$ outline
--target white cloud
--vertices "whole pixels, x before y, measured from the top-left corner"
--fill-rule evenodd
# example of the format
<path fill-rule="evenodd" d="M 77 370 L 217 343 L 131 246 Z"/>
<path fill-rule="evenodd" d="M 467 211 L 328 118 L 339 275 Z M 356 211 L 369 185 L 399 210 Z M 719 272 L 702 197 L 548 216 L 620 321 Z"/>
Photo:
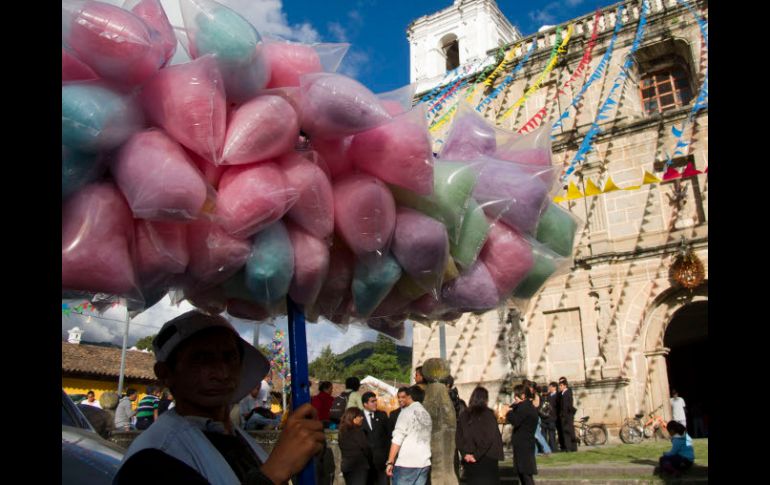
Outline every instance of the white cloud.
<path fill-rule="evenodd" d="M 367 66 L 370 59 L 367 53 L 351 48 L 343 60 L 338 70 L 339 73 L 346 75 L 352 78 L 357 78 Z"/>
<path fill-rule="evenodd" d="M 328 24 L 327 23 L 327 28 L 333 39 L 337 42 L 348 42 L 347 32 L 341 24 L 337 22 L 333 22 Z"/>
<path fill-rule="evenodd" d="M 283 11 L 283 0 L 218 0 L 223 4 L 227 5 L 252 23 L 261 34 L 269 34 L 291 40 L 309 43 L 320 41 L 320 36 L 313 26 L 307 23 L 290 25 L 287 16 Z"/>

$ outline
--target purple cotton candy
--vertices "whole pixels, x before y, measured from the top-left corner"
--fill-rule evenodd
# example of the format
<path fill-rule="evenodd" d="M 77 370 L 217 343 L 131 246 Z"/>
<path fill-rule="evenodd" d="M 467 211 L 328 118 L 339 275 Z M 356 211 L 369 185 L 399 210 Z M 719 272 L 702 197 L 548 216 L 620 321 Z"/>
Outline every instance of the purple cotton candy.
<path fill-rule="evenodd" d="M 473 160 L 481 156 L 490 156 L 494 154 L 497 146 L 495 129 L 481 116 L 473 110 L 466 111 L 461 106 L 461 112 L 457 114 L 453 121 L 445 142 L 442 146 L 440 154 L 440 159 L 451 160 Z"/>
<path fill-rule="evenodd" d="M 395 203 L 391 193 L 385 185 L 377 178 L 364 174 L 352 174 L 337 181 L 333 186 L 334 198 L 334 224 L 338 233 L 357 256 L 384 252 L 389 244 L 395 225 Z"/>
<path fill-rule="evenodd" d="M 201 213 L 207 200 L 208 187 L 201 173 L 188 157 L 182 147 L 160 130 L 152 129 L 133 135 L 121 150 L 118 158 L 112 169 L 113 176 L 137 218 L 153 220 L 171 220 L 196 219 Z"/>
<path fill-rule="evenodd" d="M 531 244 L 521 235 L 503 223 L 499 222 L 490 229 L 487 240 L 480 256 L 481 260 L 486 266 L 497 287 L 499 295 L 506 296 L 510 294 L 527 275 L 534 263 Z"/>
<path fill-rule="evenodd" d="M 349 148 L 348 155 L 358 169 L 376 176 L 384 181 L 407 189 L 421 195 L 430 195 L 433 191 L 433 159 L 430 135 L 427 128 L 423 110 L 417 109 L 393 119 L 382 125 L 355 135 Z"/>
<path fill-rule="evenodd" d="M 329 138 L 339 138 L 368 130 L 388 121 L 390 117 L 375 95 L 361 83 L 343 75 L 328 73 L 315 73 L 301 76 L 301 87 L 303 94 L 302 129 L 312 137 Z"/>
<path fill-rule="evenodd" d="M 280 96 L 264 95 L 257 97 L 242 105 L 232 113 L 228 124 L 223 153 L 223 164 L 242 164 L 263 161 L 285 153 L 293 147 L 299 134 L 299 120 L 296 112 L 290 103 Z"/>
<path fill-rule="evenodd" d="M 449 255 L 449 244 L 446 228 L 442 223 L 419 212 L 405 208 L 397 208 L 396 223 L 391 250 L 402 268 L 410 275 L 419 286 L 427 290 L 437 290 L 440 286 Z"/>
<path fill-rule="evenodd" d="M 289 218 L 317 238 L 324 239 L 332 233 L 334 228 L 334 206 L 332 185 L 322 168 L 298 153 L 292 152 L 281 157 L 277 161 L 284 172 L 288 186 L 297 192 L 297 200 L 287 214 Z"/>
<path fill-rule="evenodd" d="M 473 191 L 473 196 L 479 204 L 483 206 L 486 214 L 494 220 L 501 219 L 510 226 L 522 232 L 533 234 L 540 216 L 548 201 L 549 188 L 541 179 L 529 172 L 526 168 L 514 163 L 490 159 L 486 159 L 482 162 L 476 185 Z"/>
<path fill-rule="evenodd" d="M 289 290 L 289 296 L 297 303 L 304 305 L 310 305 L 316 300 L 326 278 L 329 267 L 330 257 L 328 244 L 305 231 L 301 227 L 287 222 L 286 226 L 294 252 L 294 273 Z"/>
<path fill-rule="evenodd" d="M 444 286 L 442 292 L 442 302 L 450 308 L 465 311 L 489 310 L 495 307 L 499 301 L 499 295 L 495 284 L 485 264 L 481 261 L 477 260 L 471 268 Z"/>

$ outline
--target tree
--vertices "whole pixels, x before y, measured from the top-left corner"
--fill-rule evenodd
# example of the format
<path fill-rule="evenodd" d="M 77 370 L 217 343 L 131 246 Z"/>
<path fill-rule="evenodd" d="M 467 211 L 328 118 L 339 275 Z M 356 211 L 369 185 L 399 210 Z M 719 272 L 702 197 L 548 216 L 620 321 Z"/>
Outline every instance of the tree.
<path fill-rule="evenodd" d="M 309 373 L 313 376 L 320 380 L 332 381 L 340 378 L 343 370 L 343 366 L 331 349 L 331 348 L 328 344 L 322 351 L 320 356 L 313 361 L 309 366 Z"/>
<path fill-rule="evenodd" d="M 143 350 L 152 351 L 152 341 L 157 334 L 149 335 L 137 340 L 135 346 L 139 349 Z"/>

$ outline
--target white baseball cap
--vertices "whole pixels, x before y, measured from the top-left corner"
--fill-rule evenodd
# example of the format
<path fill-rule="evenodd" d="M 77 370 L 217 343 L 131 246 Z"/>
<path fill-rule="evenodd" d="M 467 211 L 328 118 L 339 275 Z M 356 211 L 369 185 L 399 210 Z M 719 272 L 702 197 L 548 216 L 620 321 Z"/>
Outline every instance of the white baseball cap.
<path fill-rule="evenodd" d="M 198 310 L 192 310 L 165 323 L 152 342 L 153 348 L 157 362 L 165 362 L 174 350 L 183 342 L 199 332 L 211 328 L 220 327 L 231 331 L 236 337 L 243 350 L 243 355 L 240 382 L 233 396 L 233 402 L 238 402 L 260 383 L 263 378 L 270 370 L 270 364 L 266 357 L 253 346 L 241 337 L 231 324 L 222 316 L 206 314 Z"/>

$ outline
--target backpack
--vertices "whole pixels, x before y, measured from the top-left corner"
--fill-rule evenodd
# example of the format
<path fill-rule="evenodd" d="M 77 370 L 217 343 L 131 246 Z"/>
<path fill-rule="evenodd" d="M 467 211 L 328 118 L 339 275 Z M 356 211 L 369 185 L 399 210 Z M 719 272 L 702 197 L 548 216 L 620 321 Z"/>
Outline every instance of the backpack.
<path fill-rule="evenodd" d="M 552 416 L 550 416 L 551 412 L 551 406 L 548 400 L 546 399 L 542 399 L 541 405 L 538 411 L 539 414 L 542 419 L 548 419 Z"/>
<path fill-rule="evenodd" d="M 352 391 L 346 391 L 334 398 L 330 411 L 330 420 L 337 422 L 341 420 L 347 406 L 348 398 Z"/>

